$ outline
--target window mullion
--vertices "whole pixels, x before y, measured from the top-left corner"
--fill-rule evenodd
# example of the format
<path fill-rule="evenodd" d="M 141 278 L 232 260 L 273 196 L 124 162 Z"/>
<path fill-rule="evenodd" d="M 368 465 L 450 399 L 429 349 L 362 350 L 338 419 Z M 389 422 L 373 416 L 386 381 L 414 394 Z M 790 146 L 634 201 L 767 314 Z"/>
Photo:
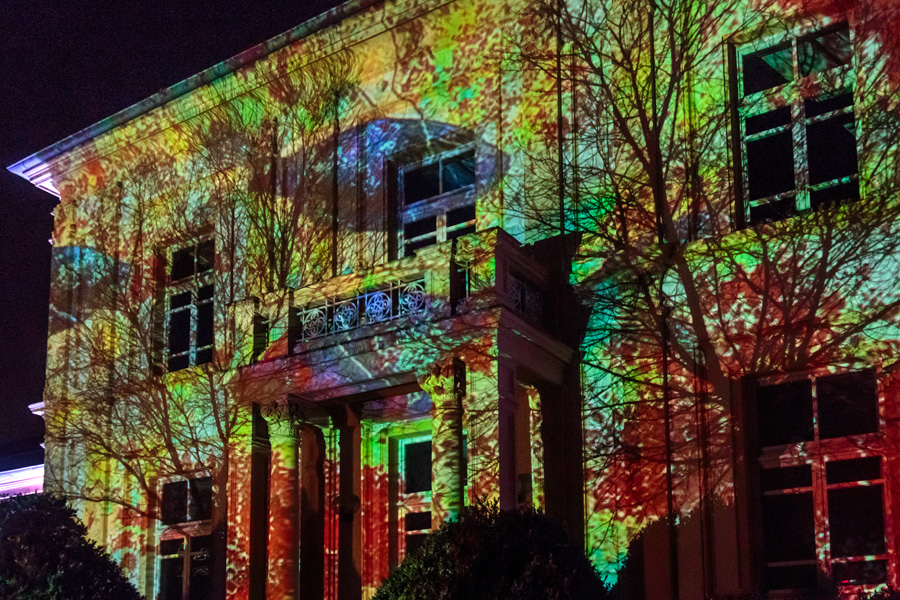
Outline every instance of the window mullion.
<path fill-rule="evenodd" d="M 182 582 L 182 600 L 189 600 L 190 580 L 191 552 L 191 537 L 185 534 L 183 547 Z"/>

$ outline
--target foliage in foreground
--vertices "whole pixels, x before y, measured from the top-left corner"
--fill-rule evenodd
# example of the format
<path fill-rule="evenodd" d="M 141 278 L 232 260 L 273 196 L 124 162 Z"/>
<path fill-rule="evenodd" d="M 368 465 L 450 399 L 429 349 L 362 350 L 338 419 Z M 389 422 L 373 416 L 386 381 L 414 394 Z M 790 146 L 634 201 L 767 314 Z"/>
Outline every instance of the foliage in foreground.
<path fill-rule="evenodd" d="M 563 529 L 553 520 L 534 510 L 501 511 L 494 505 L 478 504 L 464 509 L 457 521 L 447 522 L 437 531 L 429 535 L 420 550 L 408 558 L 380 587 L 373 600 L 519 600 L 606 599 L 609 595 L 583 551 L 572 543 Z"/>
<path fill-rule="evenodd" d="M 62 498 L 43 495 L 15 496 L 0 502 L 0 600 L 140 600 L 140 596 L 106 552 L 86 537 L 88 530 Z"/>

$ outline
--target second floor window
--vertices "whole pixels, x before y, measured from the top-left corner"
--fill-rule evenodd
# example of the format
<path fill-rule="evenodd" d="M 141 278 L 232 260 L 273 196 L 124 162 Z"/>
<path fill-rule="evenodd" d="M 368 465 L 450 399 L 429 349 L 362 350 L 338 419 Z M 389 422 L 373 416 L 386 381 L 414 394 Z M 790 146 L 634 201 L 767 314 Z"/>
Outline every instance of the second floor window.
<path fill-rule="evenodd" d="M 166 289 L 166 344 L 167 371 L 172 372 L 192 366 L 211 363 L 213 355 L 214 288 L 213 273 L 215 251 L 213 240 L 207 240 L 199 243 L 172 251 Z"/>
<path fill-rule="evenodd" d="M 452 239 L 475 231 L 475 150 L 470 148 L 448 152 L 402 167 L 399 172 L 400 246 L 402 256 L 411 256 L 415 250 Z"/>
<path fill-rule="evenodd" d="M 776 43 L 751 44 L 739 50 L 740 91 L 739 114 L 743 158 L 745 214 L 751 224 L 777 221 L 808 210 L 816 210 L 824 206 L 854 201 L 859 198 L 853 83 L 851 67 L 853 53 L 849 28 L 845 22 L 811 33 L 780 40 Z"/>

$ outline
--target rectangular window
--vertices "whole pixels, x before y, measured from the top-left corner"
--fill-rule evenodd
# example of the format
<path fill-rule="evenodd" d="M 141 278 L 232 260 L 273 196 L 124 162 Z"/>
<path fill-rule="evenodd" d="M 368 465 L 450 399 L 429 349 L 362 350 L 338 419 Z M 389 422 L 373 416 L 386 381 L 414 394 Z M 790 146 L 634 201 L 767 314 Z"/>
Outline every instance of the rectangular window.
<path fill-rule="evenodd" d="M 211 535 L 168 538 L 160 541 L 160 570 L 159 595 L 160 600 L 206 600 L 211 595 Z"/>
<path fill-rule="evenodd" d="M 408 555 L 418 549 L 431 529 L 432 457 L 432 445 L 430 437 L 417 437 L 399 440 L 399 463 L 397 488 L 398 492 L 397 504 L 399 521 L 398 526 L 399 558 L 401 562 Z"/>
<path fill-rule="evenodd" d="M 762 544 L 765 588 L 770 592 L 808 590 L 820 586 L 819 573 L 829 572 L 838 586 L 875 586 L 888 581 L 887 545 L 889 532 L 885 529 L 885 481 L 882 475 L 882 457 L 871 435 L 879 431 L 877 382 L 874 369 L 816 376 L 758 385 L 755 396 L 756 402 Z"/>
<path fill-rule="evenodd" d="M 752 44 L 739 49 L 739 66 L 742 96 L 738 103 L 739 127 L 741 132 L 743 168 L 745 173 L 744 197 L 746 216 L 751 224 L 781 220 L 801 212 L 857 200 L 859 195 L 855 123 L 853 110 L 852 47 L 849 27 L 845 22 L 808 34 L 784 39 L 774 44 Z"/>
<path fill-rule="evenodd" d="M 210 477 L 202 477 L 189 480 L 181 480 L 163 484 L 161 502 L 161 520 L 165 525 L 207 520 L 212 516 L 212 481 Z"/>
<path fill-rule="evenodd" d="M 166 529 L 161 536 L 158 555 L 160 563 L 159 578 L 159 599 L 164 600 L 199 600 L 208 598 L 211 592 L 210 582 L 212 538 L 209 534 L 209 522 L 212 517 L 212 477 L 200 477 L 188 480 L 175 480 L 162 485 L 160 503 L 160 519 L 163 525 L 179 527 Z"/>
<path fill-rule="evenodd" d="M 173 372 L 192 366 L 212 362 L 214 339 L 214 283 L 213 279 L 215 250 L 213 240 L 206 240 L 197 244 L 175 250 L 171 254 L 166 289 L 166 362 L 168 371 Z"/>
<path fill-rule="evenodd" d="M 449 152 L 402 167 L 399 171 L 399 180 L 400 244 L 403 256 L 410 256 L 418 249 L 449 240 L 474 232 L 476 228 L 475 190 L 475 150 L 470 148 Z"/>

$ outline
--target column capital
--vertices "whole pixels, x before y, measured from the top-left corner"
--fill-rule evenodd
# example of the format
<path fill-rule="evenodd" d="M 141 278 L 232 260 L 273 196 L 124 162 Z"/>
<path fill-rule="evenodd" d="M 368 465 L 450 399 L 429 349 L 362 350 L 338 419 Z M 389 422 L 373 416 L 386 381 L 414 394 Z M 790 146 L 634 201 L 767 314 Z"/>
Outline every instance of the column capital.
<path fill-rule="evenodd" d="M 286 396 L 268 404 L 264 404 L 260 405 L 260 413 L 265 420 L 268 427 L 270 438 L 278 437 L 285 438 L 294 438 L 298 437 L 297 428 L 301 421 L 300 411 Z"/>

